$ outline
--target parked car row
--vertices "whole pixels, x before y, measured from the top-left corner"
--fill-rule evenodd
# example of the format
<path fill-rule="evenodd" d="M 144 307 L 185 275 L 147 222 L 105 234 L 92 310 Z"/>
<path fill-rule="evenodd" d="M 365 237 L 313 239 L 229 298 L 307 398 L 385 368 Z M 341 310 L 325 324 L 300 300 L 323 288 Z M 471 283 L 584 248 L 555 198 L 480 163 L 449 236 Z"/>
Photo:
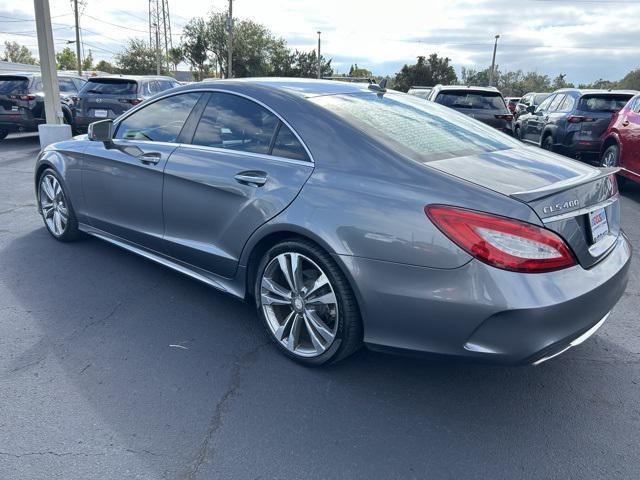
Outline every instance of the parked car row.
<path fill-rule="evenodd" d="M 585 160 L 597 159 L 602 167 L 621 167 L 620 173 L 624 178 L 640 181 L 640 102 L 637 91 L 580 89 L 574 88 L 561 89 L 552 93 L 530 92 L 521 97 L 503 97 L 497 89 L 492 87 L 438 86 L 432 87 L 412 87 L 408 93 L 447 106 L 514 136 L 524 142 L 537 145 L 546 150 Z"/>
<path fill-rule="evenodd" d="M 113 118 L 155 94 L 180 85 L 177 81 L 171 77 L 153 76 L 101 76 L 87 79 L 79 76 L 64 74 L 59 74 L 58 78 L 60 97 L 64 123 L 71 125 L 75 132 L 85 132 L 89 123 L 106 118 Z M 0 74 L 0 141 L 10 133 L 36 131 L 39 125 L 45 122 L 44 97 L 42 79 L 40 73 L 28 73 Z"/>

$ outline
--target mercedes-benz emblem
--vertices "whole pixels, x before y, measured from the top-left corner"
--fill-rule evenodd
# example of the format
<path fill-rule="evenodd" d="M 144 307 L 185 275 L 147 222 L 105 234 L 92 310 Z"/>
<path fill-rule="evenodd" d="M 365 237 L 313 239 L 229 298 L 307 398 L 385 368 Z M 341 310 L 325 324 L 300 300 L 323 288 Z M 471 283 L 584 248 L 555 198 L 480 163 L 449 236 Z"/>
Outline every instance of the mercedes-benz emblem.
<path fill-rule="evenodd" d="M 101 98 L 97 98 L 99 99 L 96 99 L 96 103 L 102 103 L 102 99 Z"/>

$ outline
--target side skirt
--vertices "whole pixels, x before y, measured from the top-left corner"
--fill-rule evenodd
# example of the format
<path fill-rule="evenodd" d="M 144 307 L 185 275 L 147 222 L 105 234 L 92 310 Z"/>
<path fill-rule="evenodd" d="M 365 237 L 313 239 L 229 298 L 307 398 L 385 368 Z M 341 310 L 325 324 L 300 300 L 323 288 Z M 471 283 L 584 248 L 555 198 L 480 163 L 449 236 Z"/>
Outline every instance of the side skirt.
<path fill-rule="evenodd" d="M 78 227 L 81 231 L 150 260 L 172 269 L 210 286 L 220 291 L 224 292 L 241 299 L 245 300 L 245 282 L 246 268 L 239 266 L 235 278 L 229 279 L 222 277 L 154 251 L 145 248 L 86 224 L 80 223 Z"/>

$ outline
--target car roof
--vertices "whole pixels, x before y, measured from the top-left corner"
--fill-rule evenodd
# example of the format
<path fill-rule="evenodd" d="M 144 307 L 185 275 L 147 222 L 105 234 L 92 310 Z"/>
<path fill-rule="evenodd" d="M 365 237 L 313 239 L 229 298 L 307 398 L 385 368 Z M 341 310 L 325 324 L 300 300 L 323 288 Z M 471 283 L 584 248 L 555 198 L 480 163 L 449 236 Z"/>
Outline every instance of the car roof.
<path fill-rule="evenodd" d="M 612 94 L 610 95 L 623 94 L 630 95 L 632 96 L 638 94 L 639 92 L 635 90 L 630 90 L 602 89 L 592 89 L 570 88 L 565 88 L 556 90 L 551 93 L 567 93 L 574 92 L 580 95 L 595 94 Z"/>
<path fill-rule="evenodd" d="M 182 87 L 184 89 L 200 89 L 205 86 L 221 88 L 227 85 L 240 86 L 244 85 L 271 91 L 276 90 L 300 97 L 311 97 L 325 95 L 332 95 L 371 92 L 368 84 L 361 83 L 339 82 L 328 80 L 323 80 L 300 78 L 259 77 L 255 78 L 231 79 L 209 79 Z"/>
<path fill-rule="evenodd" d="M 95 80 L 110 79 L 117 79 L 137 81 L 144 80 L 159 80 L 157 79 L 166 80 L 176 80 L 172 77 L 167 76 L 149 75 L 121 75 L 116 74 L 112 75 L 102 75 L 88 78 L 89 81 Z"/>
<path fill-rule="evenodd" d="M 500 93 L 496 87 L 484 87 L 478 86 L 456 85 L 438 85 L 437 88 L 442 91 L 445 90 L 465 90 L 474 91 L 495 92 Z"/>
<path fill-rule="evenodd" d="M 411 86 L 410 89 L 432 89 L 435 87 L 431 86 Z"/>

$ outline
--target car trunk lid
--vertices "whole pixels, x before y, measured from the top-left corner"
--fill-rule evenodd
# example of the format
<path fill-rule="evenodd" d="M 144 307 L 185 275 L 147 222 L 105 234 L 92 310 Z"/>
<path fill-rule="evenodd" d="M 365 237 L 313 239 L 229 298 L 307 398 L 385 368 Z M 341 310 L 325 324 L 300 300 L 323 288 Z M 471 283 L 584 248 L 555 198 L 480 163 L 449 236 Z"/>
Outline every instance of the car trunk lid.
<path fill-rule="evenodd" d="M 593 266 L 611 249 L 620 233 L 620 219 L 617 187 L 615 179 L 616 169 L 599 169 L 530 147 L 489 152 L 471 156 L 452 158 L 427 162 L 428 166 L 510 197 L 527 204 L 533 209 L 546 227 L 560 235 L 572 249 L 580 264 L 586 268 Z M 597 213 L 603 214 L 600 208 L 604 209 L 607 231 L 603 231 L 602 223 L 591 227 L 591 220 L 597 221 Z"/>
<path fill-rule="evenodd" d="M 20 114 L 20 107 L 24 106 L 28 103 L 29 93 L 28 95 L 29 78 L 22 76 L 4 75 L 0 77 L 0 115 L 5 115 L 14 116 Z"/>
<path fill-rule="evenodd" d="M 585 94 L 580 98 L 576 112 L 570 118 L 569 122 L 575 122 L 579 129 L 576 133 L 575 140 L 579 143 L 590 144 L 597 143 L 608 127 L 614 114 L 624 107 L 628 100 L 633 97 L 633 93 L 623 93 L 606 92 L 602 93 Z"/>

